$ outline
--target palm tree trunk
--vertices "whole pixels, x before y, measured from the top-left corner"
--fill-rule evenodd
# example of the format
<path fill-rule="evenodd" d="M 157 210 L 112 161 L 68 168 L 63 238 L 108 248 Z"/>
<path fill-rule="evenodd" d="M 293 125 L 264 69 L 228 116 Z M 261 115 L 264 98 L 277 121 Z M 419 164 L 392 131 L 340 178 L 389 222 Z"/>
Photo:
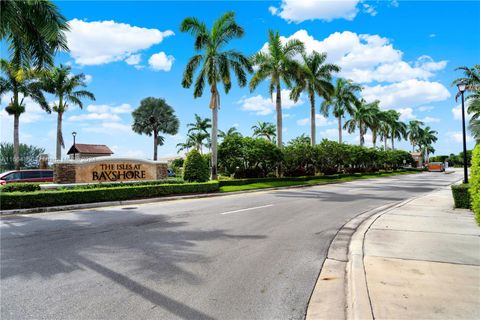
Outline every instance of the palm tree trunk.
<path fill-rule="evenodd" d="M 338 124 L 339 138 L 339 142 L 341 145 L 342 141 L 342 123 L 341 116 L 339 116 L 338 119 Z"/>
<path fill-rule="evenodd" d="M 156 130 L 155 129 L 153 133 L 154 135 L 154 151 L 153 160 L 156 161 L 157 159 L 158 142 L 158 134 Z"/>
<path fill-rule="evenodd" d="M 282 140 L 282 132 L 283 128 L 282 121 L 281 97 L 281 91 L 280 84 L 277 84 L 276 89 L 276 114 L 277 134 L 277 145 L 280 149 L 281 148 L 283 147 Z"/>
<path fill-rule="evenodd" d="M 394 145 L 394 139 L 393 134 L 391 138 L 392 150 L 395 150 Z"/>
<path fill-rule="evenodd" d="M 362 146 L 363 148 L 364 144 L 364 137 L 363 126 L 361 122 L 360 122 L 359 126 L 360 132 L 360 146 Z"/>
<path fill-rule="evenodd" d="M 217 148 L 218 114 L 218 93 L 215 84 L 211 89 L 211 93 L 212 95 L 210 105 L 212 111 L 211 146 L 211 180 L 218 180 L 217 169 Z"/>
<path fill-rule="evenodd" d="M 384 149 L 386 152 L 387 148 L 387 142 L 388 138 L 386 133 L 384 133 Z"/>
<path fill-rule="evenodd" d="M 63 112 L 60 112 L 60 110 L 57 114 L 57 133 L 56 152 L 56 160 L 61 160 L 61 148 L 63 144 L 62 127 L 62 122 Z"/>
<path fill-rule="evenodd" d="M 372 130 L 372 140 L 373 148 L 377 148 L 376 147 L 377 131 L 376 130 Z"/>
<path fill-rule="evenodd" d="M 19 170 L 20 168 L 20 159 L 19 150 L 20 146 L 19 143 L 19 120 L 20 114 L 16 112 L 15 114 L 14 112 L 14 134 L 13 132 L 14 138 L 13 140 L 14 144 L 14 162 L 15 170 Z"/>
<path fill-rule="evenodd" d="M 310 107 L 311 127 L 311 144 L 313 147 L 316 143 L 316 127 L 315 108 L 315 98 L 314 94 L 311 94 L 310 97 L 310 102 L 311 106 Z"/>

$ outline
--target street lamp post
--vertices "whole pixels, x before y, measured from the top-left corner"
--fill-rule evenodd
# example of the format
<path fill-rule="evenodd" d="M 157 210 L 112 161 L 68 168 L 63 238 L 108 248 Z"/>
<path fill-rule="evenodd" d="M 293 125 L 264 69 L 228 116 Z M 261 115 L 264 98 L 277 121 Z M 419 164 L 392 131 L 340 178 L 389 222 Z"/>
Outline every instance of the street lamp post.
<path fill-rule="evenodd" d="M 74 130 L 74 132 L 72 132 L 73 140 L 74 151 L 73 156 L 74 161 L 76 157 L 75 141 L 75 139 L 77 134 Z"/>
<path fill-rule="evenodd" d="M 466 137 L 465 121 L 464 98 L 464 92 L 466 89 L 466 84 L 463 80 L 457 84 L 458 89 L 461 94 L 462 106 L 462 123 L 463 143 L 463 152 L 464 172 L 464 183 L 467 184 L 468 182 L 467 160 Z"/>

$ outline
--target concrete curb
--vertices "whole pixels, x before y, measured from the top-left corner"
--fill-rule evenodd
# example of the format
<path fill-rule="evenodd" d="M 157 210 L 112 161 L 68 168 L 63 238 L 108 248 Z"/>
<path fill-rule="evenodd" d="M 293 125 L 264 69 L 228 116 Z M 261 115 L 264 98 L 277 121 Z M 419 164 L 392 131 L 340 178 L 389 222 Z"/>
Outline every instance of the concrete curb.
<path fill-rule="evenodd" d="M 364 242 L 365 236 L 373 223 L 381 216 L 416 199 L 421 198 L 444 188 L 439 188 L 430 192 L 398 202 L 391 203 L 359 214 L 342 226 L 331 243 L 325 260 L 308 304 L 306 316 L 306 320 L 329 319 L 374 319 L 368 289 L 363 259 L 364 253 Z"/>
<path fill-rule="evenodd" d="M 195 199 L 235 195 L 242 194 L 264 192 L 278 190 L 304 188 L 333 184 L 349 183 L 361 180 L 366 180 L 382 178 L 389 178 L 393 176 L 386 176 L 384 177 L 380 176 L 377 178 L 359 179 L 348 181 L 338 181 L 307 185 L 287 186 L 248 190 L 222 193 L 211 193 L 197 194 L 181 195 L 152 198 L 133 200 L 115 201 L 91 203 L 66 205 L 62 206 L 43 207 L 22 209 L 0 210 L 0 216 L 3 216 L 19 214 L 27 214 L 42 213 L 62 211 L 88 209 L 117 206 L 132 205 L 178 200 Z"/>

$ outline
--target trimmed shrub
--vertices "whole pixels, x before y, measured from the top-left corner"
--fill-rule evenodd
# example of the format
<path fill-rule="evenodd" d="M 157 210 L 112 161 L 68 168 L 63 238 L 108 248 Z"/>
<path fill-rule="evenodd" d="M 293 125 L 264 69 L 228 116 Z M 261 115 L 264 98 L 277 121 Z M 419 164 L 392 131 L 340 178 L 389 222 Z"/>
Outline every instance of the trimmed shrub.
<path fill-rule="evenodd" d="M 203 157 L 198 151 L 194 149 L 187 154 L 184 164 L 184 175 L 183 177 L 185 181 L 192 182 L 204 182 L 209 180 L 210 172 L 208 164 Z"/>
<path fill-rule="evenodd" d="M 29 192 L 36 191 L 41 189 L 39 183 L 12 183 L 1 186 L 0 191 L 3 192 Z"/>
<path fill-rule="evenodd" d="M 175 194 L 206 193 L 218 191 L 219 185 L 217 181 L 210 181 L 212 182 L 200 183 L 170 184 L 158 185 L 126 186 L 111 188 L 78 189 L 46 191 L 24 192 L 2 192 L 0 195 L 1 210 L 55 206 L 88 203 L 111 201 L 118 201 L 158 197 Z"/>
<path fill-rule="evenodd" d="M 471 174 L 470 183 L 470 187 L 471 207 L 473 212 L 474 212 L 477 223 L 480 225 L 480 144 L 477 144 L 473 151 L 472 156 Z"/>
<path fill-rule="evenodd" d="M 462 208 L 469 209 L 470 207 L 470 202 L 469 185 L 467 184 L 461 184 L 457 185 L 452 185 L 451 187 L 454 200 L 454 204 L 455 208 Z"/>

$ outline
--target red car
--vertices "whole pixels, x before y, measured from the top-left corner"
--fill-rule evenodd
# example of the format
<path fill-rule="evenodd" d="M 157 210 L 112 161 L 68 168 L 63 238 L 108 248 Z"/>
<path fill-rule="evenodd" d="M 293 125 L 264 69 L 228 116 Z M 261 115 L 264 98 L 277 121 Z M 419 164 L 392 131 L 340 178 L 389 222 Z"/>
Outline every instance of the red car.
<path fill-rule="evenodd" d="M 53 170 L 43 169 L 33 169 L 31 170 L 22 170 L 8 171 L 0 174 L 0 185 L 3 185 L 9 183 L 36 182 L 53 182 Z"/>

